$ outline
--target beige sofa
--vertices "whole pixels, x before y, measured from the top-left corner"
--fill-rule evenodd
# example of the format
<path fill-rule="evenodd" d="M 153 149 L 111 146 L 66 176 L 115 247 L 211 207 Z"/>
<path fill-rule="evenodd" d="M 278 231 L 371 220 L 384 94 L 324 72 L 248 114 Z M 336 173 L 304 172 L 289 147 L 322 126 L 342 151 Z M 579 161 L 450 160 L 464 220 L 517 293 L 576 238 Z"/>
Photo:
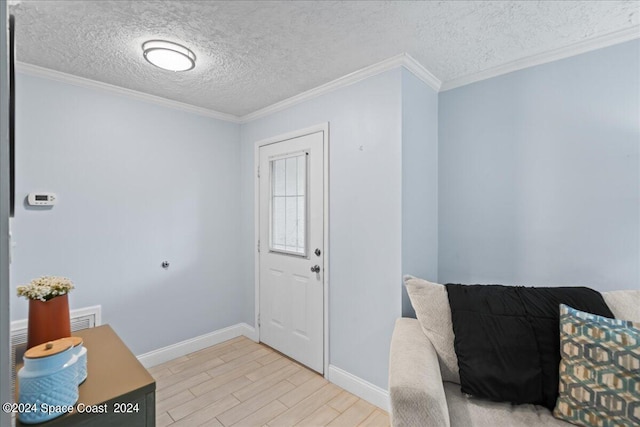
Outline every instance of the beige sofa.
<path fill-rule="evenodd" d="M 440 284 L 441 288 L 425 290 L 419 287 L 413 289 L 412 303 L 417 312 L 431 313 L 428 319 L 422 318 L 428 328 L 425 332 L 417 319 L 405 318 L 397 319 L 391 342 L 389 372 L 390 411 L 392 427 L 429 427 L 465 427 L 478 426 L 489 427 L 548 426 L 567 427 L 572 425 L 553 417 L 550 411 L 544 407 L 533 405 L 513 405 L 509 403 L 499 403 L 468 397 L 461 393 L 455 353 L 453 349 L 453 334 L 448 303 L 441 297 L 447 293 Z M 640 290 L 602 293 L 605 301 L 617 318 L 640 322 Z M 410 284 L 404 279 L 411 296 Z"/>

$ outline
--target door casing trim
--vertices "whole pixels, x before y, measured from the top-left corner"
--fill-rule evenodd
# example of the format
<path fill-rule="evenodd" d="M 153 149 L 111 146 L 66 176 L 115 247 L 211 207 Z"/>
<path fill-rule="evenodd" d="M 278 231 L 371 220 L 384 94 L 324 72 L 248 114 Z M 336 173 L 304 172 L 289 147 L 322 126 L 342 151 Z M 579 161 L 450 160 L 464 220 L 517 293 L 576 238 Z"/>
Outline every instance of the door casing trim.
<path fill-rule="evenodd" d="M 259 149 L 264 146 L 304 136 L 319 132 L 323 132 L 323 181 L 323 243 L 324 247 L 323 268 L 323 315 L 324 319 L 323 332 L 324 337 L 323 372 L 324 377 L 328 379 L 329 365 L 329 162 L 329 121 L 315 125 L 254 142 L 254 253 L 254 278 L 255 286 L 254 319 L 255 335 L 258 342 L 260 341 L 260 329 L 258 325 L 258 318 L 260 307 L 260 258 L 257 250 L 260 233 L 259 224 L 260 216 L 260 206 L 259 179 L 257 175 L 260 159 Z"/>

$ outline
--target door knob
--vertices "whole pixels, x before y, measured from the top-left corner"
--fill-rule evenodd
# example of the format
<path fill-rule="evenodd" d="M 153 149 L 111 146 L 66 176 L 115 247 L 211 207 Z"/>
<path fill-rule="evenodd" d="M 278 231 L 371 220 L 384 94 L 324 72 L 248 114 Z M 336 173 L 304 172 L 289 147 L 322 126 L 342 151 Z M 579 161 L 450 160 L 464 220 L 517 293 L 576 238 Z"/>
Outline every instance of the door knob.
<path fill-rule="evenodd" d="M 316 248 L 314 252 L 316 256 L 320 256 L 321 254 L 321 250 L 318 248 Z"/>
<path fill-rule="evenodd" d="M 311 267 L 311 272 L 315 273 L 319 273 L 320 271 L 320 266 L 318 265 L 314 265 L 316 266 Z"/>

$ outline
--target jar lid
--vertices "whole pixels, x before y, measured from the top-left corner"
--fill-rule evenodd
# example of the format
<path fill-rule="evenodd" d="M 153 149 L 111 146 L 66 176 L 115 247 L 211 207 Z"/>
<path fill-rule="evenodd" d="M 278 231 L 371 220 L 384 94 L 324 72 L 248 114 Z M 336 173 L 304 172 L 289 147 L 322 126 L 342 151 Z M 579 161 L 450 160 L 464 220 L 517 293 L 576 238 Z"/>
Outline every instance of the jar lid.
<path fill-rule="evenodd" d="M 83 340 L 81 337 L 75 336 L 71 336 L 73 337 L 64 338 L 72 342 L 73 347 L 76 347 L 83 344 Z"/>
<path fill-rule="evenodd" d="M 74 345 L 68 338 L 64 338 L 53 341 L 48 342 L 31 348 L 26 351 L 24 355 L 25 358 L 34 359 L 46 357 L 56 355 L 69 349 Z"/>

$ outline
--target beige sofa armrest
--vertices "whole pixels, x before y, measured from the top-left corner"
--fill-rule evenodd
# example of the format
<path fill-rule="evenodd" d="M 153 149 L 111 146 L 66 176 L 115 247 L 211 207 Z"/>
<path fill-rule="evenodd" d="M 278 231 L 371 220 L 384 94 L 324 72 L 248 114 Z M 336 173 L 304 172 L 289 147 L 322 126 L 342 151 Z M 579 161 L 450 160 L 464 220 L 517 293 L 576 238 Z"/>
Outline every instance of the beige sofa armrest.
<path fill-rule="evenodd" d="M 391 408 L 391 421 L 393 427 L 412 427 L 416 426 L 427 427 L 449 427 L 450 423 L 448 409 L 437 354 L 432 344 L 423 332 L 417 319 L 401 318 L 396 321 L 391 343 L 389 369 L 389 388 Z"/>

